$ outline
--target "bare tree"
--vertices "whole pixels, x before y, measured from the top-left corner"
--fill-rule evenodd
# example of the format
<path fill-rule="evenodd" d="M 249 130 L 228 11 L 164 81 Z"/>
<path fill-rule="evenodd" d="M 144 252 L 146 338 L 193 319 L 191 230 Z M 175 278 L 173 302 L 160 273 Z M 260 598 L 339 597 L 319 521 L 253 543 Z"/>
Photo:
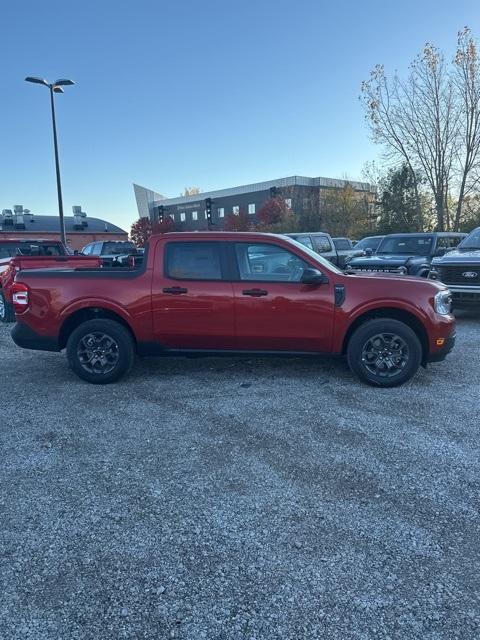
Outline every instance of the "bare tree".
<path fill-rule="evenodd" d="M 458 35 L 457 49 L 454 61 L 454 81 L 458 96 L 459 116 L 457 158 L 459 170 L 459 178 L 458 198 L 455 215 L 454 228 L 459 230 L 462 216 L 462 210 L 466 196 L 478 187 L 480 162 L 480 66 L 478 56 L 478 48 L 469 28 L 465 27 Z"/>
<path fill-rule="evenodd" d="M 406 164 L 413 175 L 423 175 L 431 190 L 435 205 L 438 229 L 442 230 L 449 226 L 448 194 L 451 180 L 458 130 L 458 118 L 453 81 L 440 51 L 428 43 L 422 52 L 412 63 L 408 77 L 403 81 L 396 73 L 391 81 L 386 77 L 383 66 L 377 65 L 371 73 L 370 78 L 362 84 L 361 99 L 366 110 L 367 119 L 375 141 L 384 145 L 390 158 L 397 162 Z M 417 181 L 414 186 L 420 212 L 420 197 Z"/>

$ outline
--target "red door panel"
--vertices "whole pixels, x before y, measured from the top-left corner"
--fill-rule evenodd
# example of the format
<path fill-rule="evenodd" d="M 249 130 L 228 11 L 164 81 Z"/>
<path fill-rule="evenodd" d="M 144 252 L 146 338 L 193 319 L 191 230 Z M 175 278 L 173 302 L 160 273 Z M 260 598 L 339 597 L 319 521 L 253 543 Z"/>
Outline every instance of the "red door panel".
<path fill-rule="evenodd" d="M 220 276 L 220 258 L 218 253 L 218 264 L 212 266 L 212 243 L 198 240 L 194 243 L 165 243 L 156 257 L 152 282 L 152 295 L 153 329 L 154 339 L 164 347 L 172 349 L 235 349 L 233 288 L 231 283 L 221 280 L 210 280 L 192 279 L 198 268 L 198 264 L 202 264 L 207 278 Z M 169 245 L 175 249 L 182 245 L 171 263 L 172 274 L 170 274 L 163 254 L 165 250 L 169 256 Z"/>
<path fill-rule="evenodd" d="M 333 287 L 331 283 L 319 285 L 306 285 L 299 283 L 258 282 L 242 282 L 234 284 L 237 343 L 239 349 L 297 351 L 310 351 L 327 352 L 331 350 L 331 346 L 334 310 L 334 298 Z M 268 294 L 255 297 L 243 293 L 252 289 L 259 289 Z"/>

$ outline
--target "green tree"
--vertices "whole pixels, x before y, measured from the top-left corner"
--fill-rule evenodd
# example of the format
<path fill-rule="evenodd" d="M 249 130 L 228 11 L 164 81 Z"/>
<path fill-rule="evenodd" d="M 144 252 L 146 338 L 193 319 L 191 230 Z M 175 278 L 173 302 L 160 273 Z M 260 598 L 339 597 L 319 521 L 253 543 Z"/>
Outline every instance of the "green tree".
<path fill-rule="evenodd" d="M 423 231 L 425 222 L 422 210 L 422 205 L 418 189 L 418 180 L 406 163 L 398 169 L 389 172 L 383 182 L 383 191 L 381 197 L 381 205 L 378 226 L 378 233 L 393 233 Z"/>

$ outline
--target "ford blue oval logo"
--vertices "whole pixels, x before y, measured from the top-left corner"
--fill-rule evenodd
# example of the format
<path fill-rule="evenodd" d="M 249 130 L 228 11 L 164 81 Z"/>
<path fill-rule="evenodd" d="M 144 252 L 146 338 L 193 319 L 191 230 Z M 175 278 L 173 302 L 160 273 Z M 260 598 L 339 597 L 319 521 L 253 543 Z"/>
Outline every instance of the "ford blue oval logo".
<path fill-rule="evenodd" d="M 465 271 L 467 272 L 463 272 L 462 275 L 465 278 L 470 278 L 468 279 L 475 278 L 479 275 L 478 274 L 477 272 L 469 271 Z"/>

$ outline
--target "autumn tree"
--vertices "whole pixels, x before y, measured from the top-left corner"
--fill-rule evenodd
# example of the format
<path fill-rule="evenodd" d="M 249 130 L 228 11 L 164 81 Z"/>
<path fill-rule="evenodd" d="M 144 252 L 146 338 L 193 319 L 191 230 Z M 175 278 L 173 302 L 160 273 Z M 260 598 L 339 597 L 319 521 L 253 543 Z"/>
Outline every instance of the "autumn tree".
<path fill-rule="evenodd" d="M 278 233 L 286 233 L 296 231 L 298 227 L 298 221 L 294 213 L 287 205 L 283 197 L 276 197 L 270 199 L 262 206 L 257 215 L 257 227 L 259 231 Z"/>
<path fill-rule="evenodd" d="M 131 225 L 130 234 L 130 238 L 134 244 L 138 247 L 145 247 L 148 239 L 152 234 L 152 227 L 150 219 L 145 217 L 141 217 Z"/>
<path fill-rule="evenodd" d="M 183 191 L 180 195 L 182 197 L 186 197 L 194 195 L 197 195 L 202 193 L 202 191 L 199 187 L 193 186 L 189 187 L 185 187 Z"/>
<path fill-rule="evenodd" d="M 244 210 L 240 209 L 238 214 L 232 213 L 227 214 L 225 218 L 224 225 L 224 231 L 236 231 L 238 232 L 243 231 L 250 231 L 254 230 L 254 225 L 249 216 Z"/>
<path fill-rule="evenodd" d="M 174 220 L 167 214 L 162 220 L 158 220 L 153 224 L 152 231 L 153 234 L 159 234 L 172 232 L 177 230 Z"/>
<path fill-rule="evenodd" d="M 355 190 L 351 183 L 347 182 L 343 187 L 329 190 L 321 201 L 322 230 L 323 230 L 334 236 L 360 237 L 372 231 L 373 221 L 370 209 L 370 199 L 364 194 Z"/>
<path fill-rule="evenodd" d="M 166 216 L 161 220 L 156 221 L 152 224 L 149 218 L 143 217 L 138 220 L 131 225 L 130 238 L 137 247 L 144 247 L 152 234 L 169 233 L 167 232 L 177 231 L 175 223 L 170 216 Z"/>

